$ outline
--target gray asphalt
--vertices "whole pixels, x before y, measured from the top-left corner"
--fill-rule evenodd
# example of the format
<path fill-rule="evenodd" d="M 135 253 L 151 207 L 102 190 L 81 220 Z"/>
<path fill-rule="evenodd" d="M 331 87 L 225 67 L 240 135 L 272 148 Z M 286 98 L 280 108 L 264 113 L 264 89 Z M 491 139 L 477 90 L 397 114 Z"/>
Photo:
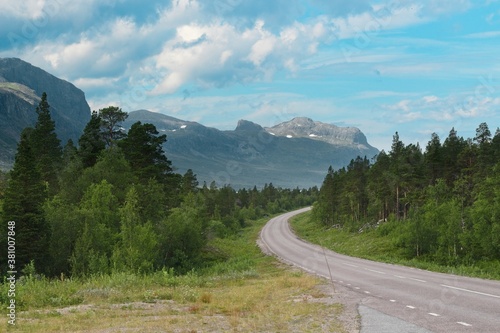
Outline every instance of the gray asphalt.
<path fill-rule="evenodd" d="M 362 332 L 429 332 L 439 333 L 482 332 L 487 333 L 500 332 L 500 281 L 493 281 L 432 272 L 401 266 L 375 262 L 341 255 L 300 239 L 290 230 L 288 218 L 311 209 L 306 208 L 278 216 L 270 220 L 261 231 L 260 239 L 264 247 L 283 261 L 330 280 L 335 284 L 341 285 L 358 294 L 360 298 L 359 312 L 362 317 Z"/>

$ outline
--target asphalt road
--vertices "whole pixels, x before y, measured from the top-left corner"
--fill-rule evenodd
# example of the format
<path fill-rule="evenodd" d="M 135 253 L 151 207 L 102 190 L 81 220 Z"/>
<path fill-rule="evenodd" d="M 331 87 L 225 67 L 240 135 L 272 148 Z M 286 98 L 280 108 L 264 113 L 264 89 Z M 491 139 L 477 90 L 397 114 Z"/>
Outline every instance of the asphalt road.
<path fill-rule="evenodd" d="M 500 332 L 500 282 L 431 272 L 418 269 L 355 258 L 339 254 L 299 239 L 291 230 L 288 223 L 290 217 L 310 209 L 306 208 L 278 216 L 270 220 L 261 231 L 260 239 L 264 247 L 285 262 L 299 267 L 307 271 L 332 280 L 334 285 L 341 285 L 358 294 L 360 298 L 360 315 L 379 313 L 420 328 L 436 333 L 481 332 Z M 365 321 L 364 326 L 372 325 L 370 332 L 377 331 L 377 321 L 380 322 L 380 331 L 389 332 L 382 327 L 387 320 L 375 317 L 372 321 Z M 403 331 L 398 327 L 397 332 Z"/>

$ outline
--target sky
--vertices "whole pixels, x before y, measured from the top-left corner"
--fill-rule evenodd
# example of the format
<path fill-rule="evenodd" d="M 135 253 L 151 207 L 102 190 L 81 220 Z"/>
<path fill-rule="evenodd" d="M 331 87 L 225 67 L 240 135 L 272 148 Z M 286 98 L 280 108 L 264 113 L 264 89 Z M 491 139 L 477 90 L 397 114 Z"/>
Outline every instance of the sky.
<path fill-rule="evenodd" d="M 127 111 L 146 109 L 223 130 L 235 129 L 239 119 L 246 119 L 264 126 L 271 126 L 301 116 L 336 125 L 358 127 L 367 137 L 369 143 L 379 149 L 389 150 L 396 130 L 404 144 L 419 143 L 423 150 L 434 131 L 444 141 L 453 127 L 464 138 L 473 138 L 479 123 L 487 122 L 492 133 L 500 126 L 500 0 L 397 0 L 377 1 L 355 0 L 150 0 L 0 0 L 0 57 L 18 57 L 70 82 L 84 91 L 91 109 L 96 110 L 112 105 Z"/>

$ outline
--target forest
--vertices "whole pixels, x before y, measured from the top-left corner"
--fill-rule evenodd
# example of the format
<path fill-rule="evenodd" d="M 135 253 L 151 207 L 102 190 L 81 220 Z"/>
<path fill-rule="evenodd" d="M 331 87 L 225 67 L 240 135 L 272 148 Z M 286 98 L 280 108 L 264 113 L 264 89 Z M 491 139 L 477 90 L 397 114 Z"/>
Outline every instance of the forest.
<path fill-rule="evenodd" d="M 182 175 L 175 172 L 174 164 L 165 154 L 163 146 L 167 141 L 166 135 L 160 135 L 153 124 L 136 122 L 126 133 L 120 125 L 128 116 L 119 107 L 111 106 L 94 112 L 77 143 L 70 140 L 63 147 L 55 132 L 56 125 L 51 116 L 46 93 L 35 110 L 38 117 L 35 126 L 24 129 L 20 138 L 13 168 L 9 173 L 0 173 L 0 238 L 6 241 L 8 232 L 16 235 L 16 268 L 19 274 L 37 274 L 49 277 L 82 277 L 119 272 L 145 274 L 166 268 L 180 274 L 208 266 L 226 258 L 207 245 L 210 239 L 236 236 L 249 220 L 313 204 L 319 193 L 318 187 L 307 189 L 281 189 L 267 183 L 262 189 L 233 189 L 229 184 L 219 188 L 214 184 L 200 184 L 191 168 Z M 0 267 L 4 276 L 7 271 L 7 246 L 1 246 Z"/>
<path fill-rule="evenodd" d="M 453 127 L 443 143 L 437 134 L 433 133 L 424 150 L 417 144 L 404 145 L 396 131 L 389 153 L 382 151 L 372 160 L 357 157 L 347 167 L 337 170 L 329 169 L 320 190 L 318 201 L 314 204 L 313 215 L 314 222 L 323 227 L 341 229 L 348 232 L 358 233 L 376 230 L 377 234 L 391 239 L 407 259 L 418 259 L 442 265 L 474 265 L 480 263 L 500 263 L 500 132 L 498 128 L 493 136 L 486 123 L 481 123 L 476 130 L 475 138 L 463 139 Z"/>

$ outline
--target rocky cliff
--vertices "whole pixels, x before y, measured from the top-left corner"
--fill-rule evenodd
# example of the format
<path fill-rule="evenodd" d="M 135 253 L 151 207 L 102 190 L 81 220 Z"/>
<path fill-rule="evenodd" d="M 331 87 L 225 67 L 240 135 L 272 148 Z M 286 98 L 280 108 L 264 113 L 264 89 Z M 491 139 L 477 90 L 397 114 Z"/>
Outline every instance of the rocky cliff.
<path fill-rule="evenodd" d="M 34 125 L 37 118 L 35 110 L 43 91 L 47 93 L 48 101 L 51 107 L 51 115 L 56 124 L 56 131 L 64 146 L 69 138 L 76 142 L 81 134 L 90 117 L 90 109 L 83 92 L 72 84 L 56 77 L 39 68 L 17 58 L 0 58 L 0 168 L 7 169 L 12 165 L 20 134 L 25 127 Z"/>

